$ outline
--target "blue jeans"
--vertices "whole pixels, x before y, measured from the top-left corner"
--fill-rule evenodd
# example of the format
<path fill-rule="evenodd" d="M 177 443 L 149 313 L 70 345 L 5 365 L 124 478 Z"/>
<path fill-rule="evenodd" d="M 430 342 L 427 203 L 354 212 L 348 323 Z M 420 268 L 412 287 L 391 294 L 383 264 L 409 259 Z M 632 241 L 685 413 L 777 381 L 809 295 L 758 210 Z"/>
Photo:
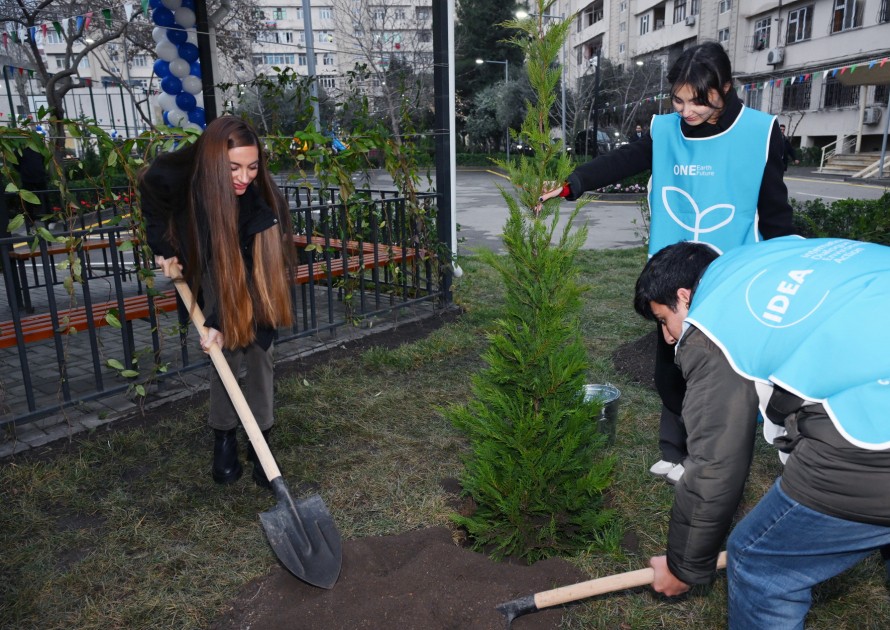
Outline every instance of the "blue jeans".
<path fill-rule="evenodd" d="M 780 488 L 781 477 L 763 498 L 732 532 L 727 543 L 728 562 L 729 628 L 739 630 L 776 629 L 789 630 L 804 629 L 804 619 L 811 605 L 811 591 L 814 586 L 845 571 L 881 547 L 890 543 L 890 527 L 859 523 L 819 513 L 792 500 Z"/>

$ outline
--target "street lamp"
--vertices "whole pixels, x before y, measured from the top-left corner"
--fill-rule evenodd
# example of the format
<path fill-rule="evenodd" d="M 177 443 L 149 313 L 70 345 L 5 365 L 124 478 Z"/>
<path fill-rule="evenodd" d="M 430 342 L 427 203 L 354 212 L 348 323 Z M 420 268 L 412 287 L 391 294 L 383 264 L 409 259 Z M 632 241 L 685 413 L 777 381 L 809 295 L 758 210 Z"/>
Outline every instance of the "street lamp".
<path fill-rule="evenodd" d="M 565 41 L 563 41 L 562 48 L 561 81 L 561 119 L 562 117 L 561 129 L 564 146 L 564 150 L 568 150 L 568 140 L 566 136 L 566 99 L 565 84 L 566 62 L 566 54 Z M 524 10 L 517 10 L 514 15 L 521 20 L 530 17 L 538 17 L 538 15 Z M 541 14 L 540 17 L 551 19 L 565 20 L 564 13 L 557 16 L 549 14 Z"/>
<path fill-rule="evenodd" d="M 501 61 L 493 60 L 485 60 L 477 57 L 476 63 L 481 65 L 485 63 L 502 64 L 505 66 L 505 89 L 509 82 L 509 65 L 508 60 Z M 510 144 L 509 123 L 508 121 L 506 132 L 506 155 L 508 164 L 510 160 Z"/>
<path fill-rule="evenodd" d="M 663 89 L 666 70 L 666 58 L 662 56 L 659 57 L 660 67 L 660 77 L 658 99 L 659 109 L 658 114 L 662 115 L 663 97 Z M 635 62 L 637 66 L 642 66 L 645 64 L 641 59 Z"/>

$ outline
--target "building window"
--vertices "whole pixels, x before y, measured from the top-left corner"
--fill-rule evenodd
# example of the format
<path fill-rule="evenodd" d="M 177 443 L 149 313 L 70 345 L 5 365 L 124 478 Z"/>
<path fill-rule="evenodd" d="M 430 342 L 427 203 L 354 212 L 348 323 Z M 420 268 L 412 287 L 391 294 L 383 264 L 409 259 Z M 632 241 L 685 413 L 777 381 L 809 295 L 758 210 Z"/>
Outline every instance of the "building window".
<path fill-rule="evenodd" d="M 319 10 L 319 15 L 320 19 L 325 20 L 333 19 L 333 7 L 320 7 Z"/>
<path fill-rule="evenodd" d="M 884 23 L 890 21 L 890 0 L 882 0 L 879 17 L 879 22 Z"/>
<path fill-rule="evenodd" d="M 728 43 L 730 38 L 730 28 L 723 28 L 718 31 L 718 42 L 722 44 Z"/>
<path fill-rule="evenodd" d="M 147 55 L 142 54 L 134 55 L 133 62 L 133 67 L 148 67 L 148 59 Z"/>
<path fill-rule="evenodd" d="M 836 33 L 858 27 L 862 25 L 862 12 L 863 4 L 857 0 L 835 0 L 833 17 L 832 22 L 832 33 Z"/>
<path fill-rule="evenodd" d="M 334 54 L 330 53 L 325 53 L 322 59 L 322 64 L 325 66 L 331 66 L 335 65 L 335 58 Z"/>
<path fill-rule="evenodd" d="M 640 30 L 639 34 L 642 36 L 648 33 L 650 29 L 650 15 L 646 14 L 640 18 Z"/>
<path fill-rule="evenodd" d="M 432 43 L 432 36 L 431 31 L 423 30 L 418 32 L 418 41 L 421 43 Z"/>
<path fill-rule="evenodd" d="M 619 54 L 624 54 L 625 52 L 625 43 L 620 43 L 619 46 Z"/>
<path fill-rule="evenodd" d="M 847 86 L 843 84 L 834 76 L 828 75 L 823 82 L 823 100 L 822 98 L 823 107 L 827 109 L 853 106 L 858 104 L 859 90 L 859 86 Z"/>
<path fill-rule="evenodd" d="M 56 56 L 58 57 L 55 57 L 55 65 L 56 69 L 61 69 L 65 67 L 64 58 L 60 56 Z"/>
<path fill-rule="evenodd" d="M 619 4 L 619 13 L 627 12 L 628 4 L 627 0 L 622 0 Z"/>
<path fill-rule="evenodd" d="M 431 12 L 429 7 L 415 7 L 415 19 L 418 21 L 422 21 L 424 22 L 430 19 Z"/>
<path fill-rule="evenodd" d="M 880 105 L 886 105 L 888 100 L 888 92 L 890 92 L 890 85 L 886 84 L 875 86 L 875 89 L 873 99 L 873 103 Z"/>
<path fill-rule="evenodd" d="M 766 18 L 755 21 L 753 41 L 754 41 L 754 50 L 763 50 L 770 46 L 771 18 Z"/>
<path fill-rule="evenodd" d="M 782 100 L 782 111 L 793 111 L 808 110 L 810 107 L 810 100 L 812 84 L 812 78 L 811 76 L 804 80 L 796 81 L 789 85 L 784 86 Z"/>
<path fill-rule="evenodd" d="M 287 12 L 286 8 L 274 8 L 272 11 L 272 19 L 277 20 L 283 20 L 287 19 Z"/>
<path fill-rule="evenodd" d="M 55 30 L 47 30 L 47 33 L 44 39 L 44 43 L 49 44 L 60 44 L 65 42 L 61 35 Z"/>
<path fill-rule="evenodd" d="M 278 53 L 268 53 L 270 54 L 256 55 L 253 57 L 255 65 L 259 65 L 263 64 L 268 65 L 292 65 L 294 62 L 294 54 Z"/>
<path fill-rule="evenodd" d="M 812 25 L 812 19 L 814 7 L 815 6 L 811 5 L 794 10 L 790 10 L 788 14 L 788 28 L 786 38 L 788 44 L 794 43 L 811 39 Z"/>
<path fill-rule="evenodd" d="M 686 0 L 675 0 L 674 4 L 673 23 L 679 23 L 684 21 L 686 17 Z"/>
<path fill-rule="evenodd" d="M 762 96 L 762 90 L 759 88 L 755 88 L 747 91 L 745 97 L 745 105 L 753 109 L 759 109 L 760 107 Z"/>
<path fill-rule="evenodd" d="M 298 53 L 297 56 L 297 62 L 298 66 L 306 66 L 307 64 L 307 55 L 304 53 Z"/>
<path fill-rule="evenodd" d="M 328 89 L 336 88 L 336 79 L 333 77 L 320 77 L 318 80 L 321 87 Z"/>
<path fill-rule="evenodd" d="M 316 41 L 319 43 L 333 43 L 333 34 L 328 31 L 316 31 Z"/>
<path fill-rule="evenodd" d="M 383 21 L 385 18 L 385 9 L 380 7 L 372 9 L 372 16 L 375 21 Z"/>
<path fill-rule="evenodd" d="M 405 20 L 406 18 L 406 11 L 402 8 L 398 8 L 394 9 L 394 19 L 397 20 Z"/>
<path fill-rule="evenodd" d="M 732 0 L 720 0 L 718 4 L 718 13 L 725 13 L 731 10 L 732 6 Z"/>
<path fill-rule="evenodd" d="M 690 15 L 698 15 L 700 11 L 699 6 L 699 0 L 691 0 L 690 5 L 690 7 L 689 11 Z"/>

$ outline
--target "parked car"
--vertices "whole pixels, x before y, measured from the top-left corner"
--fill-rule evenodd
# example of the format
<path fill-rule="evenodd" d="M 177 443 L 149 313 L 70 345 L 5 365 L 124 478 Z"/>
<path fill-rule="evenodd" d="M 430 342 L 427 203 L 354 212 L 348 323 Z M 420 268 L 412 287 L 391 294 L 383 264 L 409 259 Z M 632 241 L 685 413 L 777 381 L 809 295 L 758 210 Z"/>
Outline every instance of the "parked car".
<path fill-rule="evenodd" d="M 575 140 L 575 151 L 577 155 L 592 155 L 594 146 L 594 130 L 591 128 L 577 132 Z M 601 155 L 610 151 L 618 145 L 615 138 L 611 136 L 607 130 L 599 128 L 596 132 L 596 146 L 597 154 Z"/>

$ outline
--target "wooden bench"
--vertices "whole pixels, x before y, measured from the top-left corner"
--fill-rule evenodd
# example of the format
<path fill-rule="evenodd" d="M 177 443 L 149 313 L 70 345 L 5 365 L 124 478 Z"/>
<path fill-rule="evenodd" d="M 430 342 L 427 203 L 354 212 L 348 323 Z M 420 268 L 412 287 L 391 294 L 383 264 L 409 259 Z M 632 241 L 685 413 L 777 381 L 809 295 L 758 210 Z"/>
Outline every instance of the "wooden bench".
<path fill-rule="evenodd" d="M 360 271 L 413 259 L 415 252 L 398 247 L 348 241 L 345 250 L 351 253 L 346 257 L 326 259 L 323 254 L 317 255 L 320 259 L 311 264 L 301 264 L 297 266 L 294 282 L 299 285 L 305 285 Z M 89 318 L 86 308 L 82 306 L 58 311 L 58 329 L 54 324 L 50 313 L 26 316 L 20 319 L 24 342 L 29 343 L 53 338 L 55 333 L 64 334 L 73 329 L 79 332 L 87 330 Z M 123 298 L 123 313 L 117 313 L 123 322 L 149 318 L 148 294 L 141 294 Z M 119 309 L 117 300 L 93 305 L 90 314 L 95 328 L 109 325 L 105 315 L 113 309 Z M 0 326 L 0 349 L 17 346 L 16 330 L 13 322 L 2 322 Z M 157 312 L 167 312 L 176 310 L 175 290 L 169 290 L 153 298 Z M 320 237 L 312 237 L 311 243 L 335 249 L 339 252 L 343 251 L 343 242 L 332 239 L 326 242 Z M 305 237 L 295 236 L 295 244 L 304 246 L 311 241 Z"/>
<path fill-rule="evenodd" d="M 321 259 L 315 261 L 311 265 L 307 263 L 298 265 L 295 281 L 298 285 L 325 280 L 329 277 L 338 277 L 365 269 L 372 269 L 376 267 L 383 267 L 391 263 L 397 263 L 404 260 L 408 261 L 414 258 L 414 252 L 410 251 L 406 252 L 403 248 L 394 246 L 380 245 L 376 246 L 372 243 L 360 243 L 353 241 L 347 241 L 345 250 L 350 253 L 347 257 L 331 258 L 329 264 L 321 252 L 317 257 Z M 322 237 L 312 237 L 313 244 L 332 248 L 336 252 L 343 252 L 343 242 L 335 239 L 330 239 L 326 242 Z M 305 236 L 297 235 L 294 239 L 296 244 L 305 247 L 309 242 Z"/>
<path fill-rule="evenodd" d="M 30 288 L 40 286 L 37 268 L 34 268 L 34 284 L 29 286 L 27 274 L 27 262 L 31 260 L 33 266 L 43 255 L 40 247 L 32 249 L 29 243 L 14 247 L 9 253 L 9 258 L 17 267 L 18 273 L 16 290 L 18 294 L 17 299 L 19 306 L 27 312 L 33 312 L 30 296 Z M 110 248 L 110 239 L 87 236 L 81 240 L 77 248 L 85 252 L 106 250 Z M 71 247 L 66 243 L 46 243 L 45 250 L 51 262 L 58 255 L 68 255 L 71 251 Z M 128 239 L 116 238 L 115 242 L 118 249 L 126 242 L 132 241 L 135 247 L 137 243 L 136 239 Z M 54 284 L 56 281 L 56 270 L 54 265 L 50 265 L 50 272 Z M 91 259 L 87 257 L 87 267 L 86 272 L 91 275 L 92 265 Z"/>
<path fill-rule="evenodd" d="M 28 343 L 52 338 L 56 332 L 64 335 L 73 329 L 79 333 L 88 329 L 88 315 L 86 307 L 76 307 L 58 311 L 58 329 L 54 324 L 50 313 L 27 316 L 20 319 L 24 342 Z M 149 305 L 147 293 L 123 298 L 123 312 L 117 314 L 120 321 L 130 321 L 150 318 Z M 96 327 L 109 325 L 106 316 L 109 311 L 120 308 L 117 300 L 96 304 L 90 309 L 93 323 Z M 9 348 L 18 345 L 14 322 L 5 322 L 0 325 L 0 348 Z M 171 290 L 154 297 L 154 304 L 157 312 L 176 311 L 176 300 L 175 291 Z"/>

